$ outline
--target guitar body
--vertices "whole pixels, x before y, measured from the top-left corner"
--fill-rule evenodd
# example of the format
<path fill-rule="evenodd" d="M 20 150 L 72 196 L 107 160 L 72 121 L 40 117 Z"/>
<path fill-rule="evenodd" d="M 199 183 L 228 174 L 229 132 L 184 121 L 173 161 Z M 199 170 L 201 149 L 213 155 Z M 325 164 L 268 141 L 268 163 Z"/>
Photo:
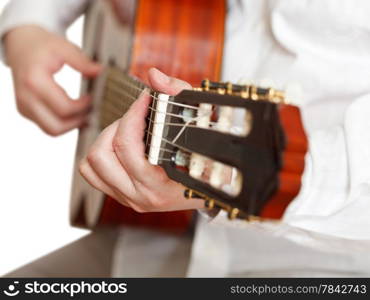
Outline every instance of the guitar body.
<path fill-rule="evenodd" d="M 148 68 L 155 67 L 171 76 L 177 77 L 189 82 L 193 85 L 199 85 L 202 79 L 219 80 L 221 69 L 225 14 L 225 0 L 209 0 L 205 1 L 191 0 L 142 0 L 138 1 L 128 0 L 121 0 L 109 1 L 98 0 L 91 3 L 86 16 L 84 38 L 84 48 L 87 54 L 104 65 L 114 65 L 145 82 Z M 86 155 L 87 151 L 102 129 L 99 123 L 99 109 L 101 105 L 104 81 L 104 75 L 92 81 L 84 81 L 82 85 L 82 93 L 91 92 L 94 100 L 92 116 L 88 126 L 79 132 L 70 211 L 70 220 L 73 225 L 88 228 L 93 228 L 102 224 L 126 224 L 180 232 L 188 228 L 192 218 L 191 211 L 139 214 L 130 209 L 119 204 L 88 185 L 78 173 L 78 162 Z"/>

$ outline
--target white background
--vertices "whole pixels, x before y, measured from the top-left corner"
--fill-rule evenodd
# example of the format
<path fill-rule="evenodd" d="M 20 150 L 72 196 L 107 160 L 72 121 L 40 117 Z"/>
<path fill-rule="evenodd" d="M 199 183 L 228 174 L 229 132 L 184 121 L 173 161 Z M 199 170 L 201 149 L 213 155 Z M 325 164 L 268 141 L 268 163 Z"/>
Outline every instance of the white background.
<path fill-rule="evenodd" d="M 68 221 L 69 198 L 71 185 L 71 178 L 77 134 L 77 129 L 56 139 L 46 135 L 34 124 L 20 116 L 16 109 L 10 71 L 1 63 L 0 68 L 0 275 L 29 262 L 58 248 L 86 234 L 86 231 L 71 228 Z M 57 75 L 57 79 L 69 93 L 72 97 L 77 97 L 79 89 L 79 75 L 67 68 Z M 82 26 L 81 17 L 68 31 L 69 39 L 80 45 Z M 8 1 L 0 0 L 0 12 Z"/>

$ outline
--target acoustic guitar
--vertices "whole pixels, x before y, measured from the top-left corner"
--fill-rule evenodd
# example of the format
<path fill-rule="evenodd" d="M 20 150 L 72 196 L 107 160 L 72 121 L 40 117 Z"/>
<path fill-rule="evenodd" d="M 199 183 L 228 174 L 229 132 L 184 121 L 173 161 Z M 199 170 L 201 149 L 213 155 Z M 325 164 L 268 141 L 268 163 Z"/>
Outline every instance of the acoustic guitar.
<path fill-rule="evenodd" d="M 279 219 L 300 188 L 307 143 L 298 108 L 287 103 L 284 93 L 272 88 L 218 82 L 221 73 L 225 15 L 226 9 L 224 0 L 199 1 L 195 0 L 123 0 L 103 1 L 92 1 L 85 18 L 84 47 L 86 53 L 105 66 L 105 71 L 97 79 L 82 82 L 82 92 L 93 94 L 93 111 L 88 127 L 80 130 L 76 158 L 77 164 L 86 154 L 89 147 L 104 128 L 122 116 L 143 90 L 149 92 L 153 102 L 149 108 L 145 138 L 146 154 L 150 163 L 162 166 L 170 178 L 184 185 L 185 196 L 203 199 L 209 209 L 225 209 L 230 218 L 240 218 L 248 220 L 259 218 Z M 73 225 L 91 228 L 101 225 L 113 225 L 124 224 L 177 232 L 188 230 L 192 220 L 192 211 L 150 213 L 140 214 L 93 189 L 82 178 L 75 167 L 71 206 L 71 221 Z M 170 75 L 187 81 L 198 88 L 186 90 L 175 96 L 171 96 L 151 90 L 147 85 L 147 72 L 153 66 Z"/>

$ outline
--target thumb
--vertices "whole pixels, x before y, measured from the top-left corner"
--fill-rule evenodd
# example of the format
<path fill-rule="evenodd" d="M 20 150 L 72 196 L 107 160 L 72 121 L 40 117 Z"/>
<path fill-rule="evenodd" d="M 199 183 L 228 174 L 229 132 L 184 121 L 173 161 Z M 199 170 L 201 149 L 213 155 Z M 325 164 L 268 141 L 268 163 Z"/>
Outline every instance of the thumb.
<path fill-rule="evenodd" d="M 68 42 L 68 44 L 65 48 L 63 52 L 64 59 L 67 64 L 77 71 L 81 72 L 85 76 L 89 77 L 93 77 L 98 75 L 102 68 L 99 64 L 93 61 L 78 47 Z"/>
<path fill-rule="evenodd" d="M 176 78 L 167 76 L 167 75 L 155 68 L 151 68 L 149 71 L 149 81 L 152 88 L 160 92 L 170 95 L 175 95 L 179 93 L 183 90 L 186 89 L 190 89 L 192 88 L 190 84 L 186 82 Z"/>

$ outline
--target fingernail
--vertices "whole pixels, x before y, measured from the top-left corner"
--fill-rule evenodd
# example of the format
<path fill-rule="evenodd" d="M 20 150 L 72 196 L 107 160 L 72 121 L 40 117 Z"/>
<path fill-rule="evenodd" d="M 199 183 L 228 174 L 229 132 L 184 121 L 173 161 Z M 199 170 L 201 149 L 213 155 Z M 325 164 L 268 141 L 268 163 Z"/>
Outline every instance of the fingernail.
<path fill-rule="evenodd" d="M 165 74 L 159 70 L 155 68 L 152 69 L 155 70 L 155 75 L 157 78 L 159 80 L 164 83 L 166 83 L 166 84 L 170 82 L 170 77 Z"/>

